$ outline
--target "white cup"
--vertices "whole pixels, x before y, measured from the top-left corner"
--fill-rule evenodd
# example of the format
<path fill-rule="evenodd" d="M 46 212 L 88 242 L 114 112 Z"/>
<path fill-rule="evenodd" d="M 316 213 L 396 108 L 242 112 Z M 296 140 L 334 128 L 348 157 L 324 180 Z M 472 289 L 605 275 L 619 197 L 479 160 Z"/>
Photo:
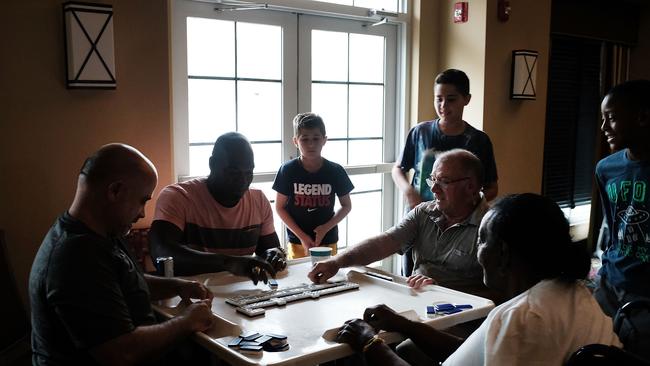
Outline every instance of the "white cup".
<path fill-rule="evenodd" d="M 325 247 L 313 247 L 309 249 L 312 265 L 316 264 L 318 262 L 326 260 L 331 257 L 332 253 L 332 249 L 333 248 L 324 246 Z"/>

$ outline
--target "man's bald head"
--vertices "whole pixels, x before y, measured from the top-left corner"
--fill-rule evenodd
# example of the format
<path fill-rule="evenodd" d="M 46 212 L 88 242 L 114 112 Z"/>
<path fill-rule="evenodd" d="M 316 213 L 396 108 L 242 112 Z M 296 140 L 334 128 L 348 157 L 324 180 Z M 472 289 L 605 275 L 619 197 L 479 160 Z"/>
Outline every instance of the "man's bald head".
<path fill-rule="evenodd" d="M 479 158 L 471 152 L 463 149 L 458 148 L 446 151 L 437 156 L 433 168 L 434 172 L 438 166 L 442 164 L 452 164 L 457 168 L 461 170 L 463 175 L 472 177 L 478 185 L 479 189 L 482 186 L 484 178 L 484 171 L 483 166 Z"/>
<path fill-rule="evenodd" d="M 213 147 L 212 156 L 214 158 L 223 161 L 228 161 L 231 156 L 243 153 L 253 155 L 252 149 L 248 140 L 244 135 L 236 132 L 230 132 L 222 135 L 217 139 Z"/>
<path fill-rule="evenodd" d="M 157 179 L 157 172 L 152 162 L 138 150 L 128 145 L 116 143 L 112 143 L 103 146 L 91 156 L 86 159 L 80 171 L 80 175 L 88 186 L 99 187 L 107 185 L 115 181 L 134 178 L 138 179 L 149 178 Z"/>
<path fill-rule="evenodd" d="M 135 148 L 124 144 L 113 143 L 104 146 L 91 156 L 86 159 L 80 171 L 77 189 L 74 200 L 69 210 L 70 215 L 80 220 L 100 235 L 111 236 L 119 236 L 126 235 L 136 221 L 145 216 L 144 210 L 146 202 L 150 200 L 153 191 L 157 183 L 157 172 L 151 161 Z"/>
<path fill-rule="evenodd" d="M 234 207 L 248 190 L 253 178 L 254 162 L 254 156 L 252 148 L 248 140 L 244 135 L 235 132 L 231 132 L 220 136 L 215 142 L 212 154 L 209 161 L 210 170 L 210 174 L 207 181 L 208 187 L 214 198 L 223 205 L 230 207 Z"/>

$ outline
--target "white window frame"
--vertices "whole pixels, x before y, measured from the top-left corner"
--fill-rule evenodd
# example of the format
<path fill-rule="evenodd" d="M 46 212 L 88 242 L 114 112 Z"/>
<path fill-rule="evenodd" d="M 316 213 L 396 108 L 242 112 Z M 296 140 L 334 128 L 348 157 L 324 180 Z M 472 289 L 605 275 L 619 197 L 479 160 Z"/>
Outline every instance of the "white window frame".
<path fill-rule="evenodd" d="M 236 12 L 214 12 L 214 5 L 205 3 L 199 3 L 188 1 L 176 1 L 173 13 L 172 28 L 172 78 L 173 120 L 174 162 L 175 175 L 181 180 L 189 176 L 189 132 L 188 109 L 188 81 L 186 21 L 187 17 L 196 17 L 235 21 L 242 16 Z M 244 14 L 247 21 L 286 27 L 295 24 L 292 14 L 284 12 L 266 12 L 248 11 Z M 283 85 L 282 90 L 283 95 L 292 95 L 296 89 L 296 73 L 292 71 L 298 69 L 295 60 L 287 60 L 287 67 L 283 67 L 282 74 Z M 283 54 L 295 54 L 297 44 L 295 28 L 282 33 L 282 40 Z M 290 98 L 282 98 L 283 106 L 282 110 L 283 120 L 291 120 L 296 113 L 297 107 L 295 101 Z M 184 31 L 175 31 L 176 27 L 181 27 Z M 286 138 L 286 132 L 283 128 L 282 137 Z"/>
<path fill-rule="evenodd" d="M 196 0 L 173 0 L 171 16 L 171 39 L 173 128 L 174 164 L 174 173 L 178 181 L 189 180 L 189 144 L 186 17 L 195 17 L 256 22 L 287 27 L 287 19 L 295 17 L 295 13 L 305 14 L 305 18 L 315 15 L 328 16 L 328 20 L 313 18 L 317 29 L 330 30 L 324 22 L 333 22 L 347 29 L 352 26 L 346 20 L 362 20 L 370 30 L 383 17 L 369 15 L 369 9 L 315 1 L 293 0 L 264 0 L 270 10 L 215 11 L 216 2 Z M 396 188 L 389 174 L 401 151 L 402 142 L 408 131 L 407 85 L 408 65 L 408 36 L 406 30 L 409 22 L 407 13 L 400 13 L 395 17 L 390 17 L 389 26 L 396 26 L 396 37 L 389 37 L 386 42 L 395 42 L 397 53 L 388 55 L 386 70 L 390 67 L 392 72 L 387 75 L 385 83 L 389 84 L 389 78 L 394 78 L 396 89 L 385 92 L 386 110 L 385 119 L 391 114 L 395 125 L 393 131 L 384 131 L 383 163 L 361 166 L 345 166 L 348 175 L 383 173 L 382 185 L 383 195 L 382 230 L 386 230 L 395 224 L 402 217 L 402 205 L 401 194 Z M 290 121 L 299 110 L 310 110 L 310 89 L 301 89 L 298 80 L 308 80 L 302 84 L 311 86 L 310 65 L 301 65 L 299 72 L 296 59 L 284 60 L 282 96 L 302 93 L 303 98 L 283 98 L 283 121 Z M 293 131 L 283 122 L 282 137 L 284 142 L 282 148 L 284 161 L 296 156 L 295 148 L 290 148 Z M 295 36 L 300 29 L 283 33 L 283 54 L 298 54 L 296 48 L 298 41 Z M 253 183 L 274 181 L 275 172 L 254 174 Z M 397 261 L 384 260 L 381 266 L 388 271 L 397 266 Z M 402 0 L 402 12 L 410 5 L 410 0 Z M 371 30 L 368 34 L 384 32 Z"/>

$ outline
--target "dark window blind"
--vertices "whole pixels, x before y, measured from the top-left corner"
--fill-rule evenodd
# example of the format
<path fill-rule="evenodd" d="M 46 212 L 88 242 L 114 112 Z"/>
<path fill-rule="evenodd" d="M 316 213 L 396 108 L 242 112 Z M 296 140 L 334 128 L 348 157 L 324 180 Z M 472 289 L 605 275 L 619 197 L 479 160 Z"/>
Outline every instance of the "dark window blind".
<path fill-rule="evenodd" d="M 545 137 L 542 193 L 554 200 L 562 207 L 573 207 L 590 201 L 593 181 L 597 135 L 599 131 L 601 42 L 564 36 L 552 36 L 550 56 Z"/>

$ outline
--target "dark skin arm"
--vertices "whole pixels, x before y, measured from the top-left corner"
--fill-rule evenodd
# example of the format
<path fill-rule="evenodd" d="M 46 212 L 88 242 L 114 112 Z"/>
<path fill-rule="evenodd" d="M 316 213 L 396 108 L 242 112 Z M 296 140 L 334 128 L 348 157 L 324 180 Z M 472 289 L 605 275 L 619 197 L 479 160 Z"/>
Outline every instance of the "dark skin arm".
<path fill-rule="evenodd" d="M 337 337 L 336 341 L 347 343 L 355 350 L 362 351 L 365 344 L 380 330 L 398 332 L 410 339 L 425 353 L 434 360 L 443 361 L 457 349 L 462 344 L 463 339 L 451 335 L 437 330 L 425 324 L 409 320 L 401 316 L 385 305 L 379 305 L 365 310 L 364 315 L 364 320 L 358 319 L 347 321 L 341 329 Z M 374 365 L 406 365 L 406 363 L 384 344 L 370 346 L 365 353 L 367 359 Z"/>
<path fill-rule="evenodd" d="M 282 248 L 281 250 L 279 239 L 276 233 L 274 232 L 271 234 L 259 237 L 255 253 L 258 257 L 263 258 L 277 271 L 280 271 L 286 268 L 286 254 Z"/>
<path fill-rule="evenodd" d="M 206 253 L 192 249 L 183 243 L 183 232 L 178 227 L 171 223 L 163 220 L 155 220 L 152 224 L 149 234 L 149 239 L 152 257 L 169 256 L 174 257 L 174 274 L 179 275 L 192 275 L 223 271 L 227 271 L 235 275 L 249 277 L 255 284 L 259 281 L 267 282 L 268 275 L 275 276 L 276 271 L 286 268 L 286 258 L 279 247 L 279 241 L 275 233 L 260 238 L 258 245 L 258 250 L 263 256 L 234 256 L 212 253 Z M 275 242 L 277 247 L 272 246 Z"/>
<path fill-rule="evenodd" d="M 412 321 L 394 312 L 391 308 L 383 304 L 372 307 L 366 309 L 364 313 L 364 320 L 377 330 L 382 330 L 398 332 L 409 338 L 423 351 L 430 357 L 439 361 L 443 361 L 451 355 L 465 340 L 444 332 L 439 331 L 423 323 Z"/>
<path fill-rule="evenodd" d="M 357 352 L 364 352 L 364 346 L 368 344 L 377 333 L 375 329 L 366 322 L 360 319 L 353 319 L 345 322 L 339 331 L 335 340 L 340 343 L 346 343 Z M 389 366 L 408 366 L 408 363 L 398 356 L 392 349 L 383 343 L 376 343 L 367 347 L 364 354 L 368 365 Z"/>

